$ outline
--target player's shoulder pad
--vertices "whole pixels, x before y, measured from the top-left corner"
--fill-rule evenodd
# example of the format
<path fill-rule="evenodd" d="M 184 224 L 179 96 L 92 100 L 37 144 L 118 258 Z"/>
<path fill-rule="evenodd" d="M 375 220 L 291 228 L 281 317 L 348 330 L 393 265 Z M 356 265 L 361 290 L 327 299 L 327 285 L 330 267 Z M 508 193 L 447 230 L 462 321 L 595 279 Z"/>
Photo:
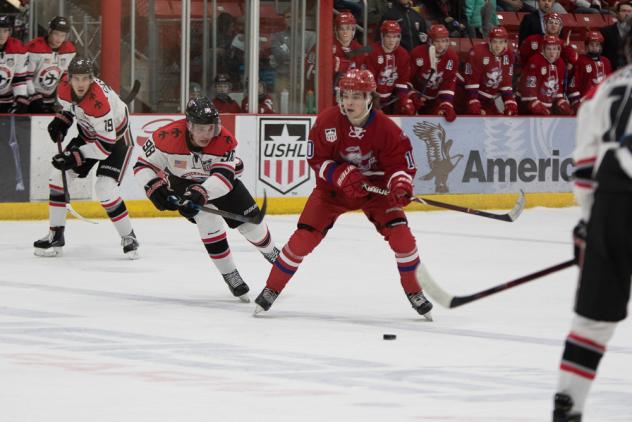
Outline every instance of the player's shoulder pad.
<path fill-rule="evenodd" d="M 40 54 L 53 52 L 49 46 L 44 37 L 37 37 L 29 42 L 27 45 L 27 50 L 32 53 L 38 53 Z"/>
<path fill-rule="evenodd" d="M 447 59 L 451 59 L 457 61 L 458 61 L 458 55 L 454 48 L 450 46 L 449 46 L 445 54 L 445 56 Z"/>
<path fill-rule="evenodd" d="M 22 42 L 18 39 L 13 37 L 9 37 L 7 41 L 5 49 L 5 53 L 9 54 L 22 53 L 26 53 L 27 51 L 25 47 Z"/>
<path fill-rule="evenodd" d="M 88 92 L 78 104 L 87 115 L 91 117 L 101 117 L 110 112 L 111 108 L 108 97 L 107 96 L 99 84 L 95 81 L 93 81 L 90 86 Z"/>
<path fill-rule="evenodd" d="M 63 54 L 76 53 L 76 49 L 73 43 L 67 40 L 62 43 L 58 49 L 58 54 Z"/>
<path fill-rule="evenodd" d="M 318 116 L 312 128 L 324 129 L 323 128 L 331 126 L 335 126 L 337 124 L 338 118 L 342 116 L 339 106 L 335 105 L 336 106 L 331 106 L 322 111 Z"/>
<path fill-rule="evenodd" d="M 186 144 L 186 134 L 187 132 L 185 119 L 181 119 L 172 122 L 155 130 L 152 135 L 154 142 L 159 150 L 166 153 L 188 155 L 190 152 Z"/>
<path fill-rule="evenodd" d="M 69 82 L 66 74 L 64 74 L 60 80 L 59 84 L 57 88 L 57 94 L 58 98 L 67 102 L 72 103 L 72 89 Z"/>
<path fill-rule="evenodd" d="M 202 150 L 206 154 L 218 156 L 224 155 L 226 152 L 234 150 L 237 146 L 238 142 L 234 136 L 229 130 L 222 126 L 219 134 L 211 140 L 211 142 Z"/>

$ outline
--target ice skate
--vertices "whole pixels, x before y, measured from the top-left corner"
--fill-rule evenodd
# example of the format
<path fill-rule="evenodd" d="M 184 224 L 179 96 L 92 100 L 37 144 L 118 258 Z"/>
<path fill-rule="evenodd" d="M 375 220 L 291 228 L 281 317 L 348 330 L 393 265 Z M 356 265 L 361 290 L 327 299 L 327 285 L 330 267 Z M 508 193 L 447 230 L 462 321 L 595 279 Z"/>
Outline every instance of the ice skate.
<path fill-rule="evenodd" d="M 51 227 L 48 234 L 44 237 L 34 242 L 34 253 L 36 256 L 47 257 L 54 257 L 62 255 L 62 249 L 65 244 L 64 234 L 65 226 L 60 226 L 58 227 Z"/>
<path fill-rule="evenodd" d="M 420 292 L 412 294 L 406 294 L 412 306 L 419 314 L 423 316 L 429 321 L 433 321 L 433 319 L 430 311 L 432 310 L 433 306 L 431 302 L 424 296 L 423 292 Z"/>
<path fill-rule="evenodd" d="M 275 248 L 270 252 L 268 253 L 262 253 L 262 254 L 269 263 L 273 264 L 277 258 L 280 252 L 278 248 L 277 247 L 273 247 Z"/>
<path fill-rule="evenodd" d="M 255 300 L 256 306 L 254 313 L 255 316 L 265 311 L 268 311 L 274 302 L 278 298 L 279 293 L 267 287 L 265 287 Z"/>
<path fill-rule="evenodd" d="M 243 280 L 237 270 L 231 272 L 226 274 L 221 274 L 224 279 L 234 297 L 238 297 L 242 302 L 249 303 L 250 301 L 248 294 L 249 288 L 247 284 Z"/>
<path fill-rule="evenodd" d="M 139 243 L 136 238 L 133 229 L 129 235 L 121 237 L 121 244 L 123 247 L 123 252 L 130 260 L 134 260 L 139 258 L 139 254 L 138 250 L 139 246 Z"/>
<path fill-rule="evenodd" d="M 571 414 L 570 412 L 573 406 L 573 402 L 572 398 L 568 395 L 563 393 L 557 393 L 554 399 L 554 403 L 553 422 L 581 422 L 582 418 L 581 414 Z"/>

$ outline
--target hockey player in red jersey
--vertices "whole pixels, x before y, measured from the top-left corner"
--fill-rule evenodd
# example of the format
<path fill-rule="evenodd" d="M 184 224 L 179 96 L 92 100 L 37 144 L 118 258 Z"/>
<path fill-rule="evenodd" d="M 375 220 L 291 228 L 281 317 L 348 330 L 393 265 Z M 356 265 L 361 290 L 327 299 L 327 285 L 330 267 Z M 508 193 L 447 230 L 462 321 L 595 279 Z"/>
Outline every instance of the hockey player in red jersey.
<path fill-rule="evenodd" d="M 265 82 L 259 80 L 258 87 L 258 107 L 257 114 L 277 114 L 274 110 L 274 104 L 272 99 L 267 93 Z M 241 107 L 243 113 L 249 113 L 249 100 L 247 95 L 245 95 L 242 101 Z"/>
<path fill-rule="evenodd" d="M 367 54 L 357 53 L 362 46 L 354 39 L 357 21 L 351 12 L 343 11 L 336 16 L 334 22 L 335 38 L 333 46 L 335 80 L 346 73 L 346 71 L 352 68 L 361 68 L 367 58 Z"/>
<path fill-rule="evenodd" d="M 241 108 L 237 102 L 230 97 L 230 93 L 232 88 L 232 84 L 228 75 L 219 73 L 216 77 L 214 82 L 215 96 L 212 100 L 213 104 L 220 114 L 229 113 L 241 113 Z"/>
<path fill-rule="evenodd" d="M 22 114 L 27 112 L 28 104 L 27 85 L 26 87 L 27 73 L 26 66 L 28 57 L 27 50 L 19 40 L 11 36 L 13 28 L 13 22 L 9 16 L 0 16 L 0 113 L 8 113 L 12 111 Z"/>
<path fill-rule="evenodd" d="M 489 33 L 489 42 L 476 44 L 469 52 L 464 71 L 465 79 L 466 103 L 467 114 L 474 115 L 495 115 L 504 114 L 510 116 L 517 114 L 518 108 L 514 95 L 512 85 L 514 54 L 508 47 L 508 34 L 505 28 L 499 26 L 493 28 Z M 496 100 L 499 96 L 505 105 L 502 113 L 497 107 Z"/>
<path fill-rule="evenodd" d="M 138 246 L 125 203 L 120 195 L 119 187 L 132 155 L 133 141 L 129 128 L 127 107 L 115 92 L 102 81 L 94 77 L 94 66 L 90 60 L 77 56 L 71 62 L 68 67 L 68 77 L 64 77 L 57 90 L 58 102 L 61 108 L 48 126 L 50 137 L 55 142 L 61 142 L 75 119 L 77 123 L 78 135 L 70 141 L 63 152 L 53 156 L 52 163 L 55 169 L 51 174 L 49 181 L 50 194 L 49 207 L 50 230 L 48 235 L 34 243 L 35 254 L 39 256 L 58 256 L 65 244 L 64 234 L 66 218 L 66 203 L 62 177 L 62 172 L 66 172 L 70 182 L 77 178 L 85 178 L 97 164 L 95 191 L 97 197 L 120 236 L 124 254 L 131 259 L 138 258 Z"/>
<path fill-rule="evenodd" d="M 573 111 L 568 101 L 564 98 L 563 81 L 565 70 L 564 61 L 560 58 L 561 40 L 554 36 L 548 35 L 543 38 L 543 48 L 540 54 L 532 56 L 522 74 L 519 93 L 521 113 L 535 115 L 572 115 Z"/>
<path fill-rule="evenodd" d="M 574 74 L 569 85 L 569 93 L 568 97 L 571 104 L 576 111 L 579 106 L 582 98 L 595 86 L 600 84 L 606 77 L 612 73 L 611 65 L 608 58 L 601 55 L 604 38 L 600 32 L 596 31 L 588 31 L 585 38 L 586 54 L 580 55 L 578 60 L 574 69 Z"/>
<path fill-rule="evenodd" d="M 449 122 L 456 120 L 456 113 L 454 107 L 454 97 L 456 85 L 456 78 L 459 67 L 459 59 L 455 51 L 449 47 L 449 34 L 444 25 L 432 25 L 428 33 L 431 42 L 414 48 L 411 52 L 411 78 L 413 85 L 419 93 L 420 100 L 416 100 L 416 107 L 420 114 L 429 114 L 442 115 Z"/>
<path fill-rule="evenodd" d="M 376 85 L 373 75 L 367 70 L 353 69 L 340 79 L 338 106 L 326 109 L 318 117 L 309 135 L 308 162 L 317 176 L 316 187 L 310 195 L 298 221 L 297 229 L 283 248 L 275 262 L 266 282 L 266 286 L 255 300 L 257 305 L 255 314 L 268 310 L 296 271 L 305 257 L 322 241 L 339 216 L 349 211 L 361 209 L 388 243 L 394 254 L 402 286 L 412 306 L 419 314 L 431 319 L 432 304 L 425 298 L 416 275 L 416 269 L 420 262 L 415 239 L 409 229 L 403 207 L 407 205 L 413 192 L 413 178 L 416 172 L 410 141 L 398 126 L 382 112 L 371 109 L 372 95 Z M 369 194 L 365 189 L 365 183 L 390 190 L 390 196 Z"/>
<path fill-rule="evenodd" d="M 401 35 L 401 29 L 397 21 L 385 20 L 380 27 L 381 33 L 381 42 L 373 45 L 371 53 L 367 57 L 367 67 L 374 76 L 377 84 L 377 93 L 384 112 L 390 114 L 397 114 L 414 115 L 416 111 L 412 101 L 408 94 L 410 90 L 409 86 L 410 74 L 409 53 L 400 45 Z"/>
<path fill-rule="evenodd" d="M 58 16 L 50 21 L 47 35 L 33 40 L 27 45 L 28 54 L 27 77 L 27 89 L 29 97 L 29 113 L 54 113 L 55 96 L 57 87 L 62 77 L 76 53 L 75 47 L 67 38 L 70 28 L 70 24 L 65 17 Z"/>
<path fill-rule="evenodd" d="M 205 96 L 188 101 L 186 112 L 186 119 L 178 120 L 156 130 L 143 146 L 143 151 L 134 168 L 137 179 L 145 188 L 147 196 L 158 210 L 177 210 L 186 218 L 196 224 L 203 244 L 213 262 L 234 296 L 245 302 L 249 302 L 248 294 L 249 288 L 240 275 L 236 267 L 230 250 L 222 217 L 215 214 L 200 212 L 197 206 L 209 205 L 219 209 L 246 216 L 256 216 L 260 211 L 253 198 L 238 177 L 243 170 L 243 165 L 236 155 L 237 141 L 232 133 L 221 125 L 219 113 Z M 257 224 L 240 222 L 230 219 L 224 219 L 230 228 L 235 228 L 272 263 L 279 252 L 273 242 L 267 226 L 264 222 Z M 169 200 L 171 196 L 180 198 L 182 202 Z"/>
<path fill-rule="evenodd" d="M 565 62 L 567 71 L 571 70 L 575 64 L 578 58 L 578 52 L 569 44 L 568 39 L 565 43 L 560 37 L 563 25 L 561 16 L 556 13 L 549 13 L 543 17 L 544 25 L 544 34 L 534 34 L 526 38 L 519 47 L 520 51 L 520 60 L 523 67 L 527 64 L 530 58 L 538 53 L 542 50 L 542 41 L 544 36 L 551 35 L 560 38 L 562 43 L 561 54 L 561 59 Z"/>

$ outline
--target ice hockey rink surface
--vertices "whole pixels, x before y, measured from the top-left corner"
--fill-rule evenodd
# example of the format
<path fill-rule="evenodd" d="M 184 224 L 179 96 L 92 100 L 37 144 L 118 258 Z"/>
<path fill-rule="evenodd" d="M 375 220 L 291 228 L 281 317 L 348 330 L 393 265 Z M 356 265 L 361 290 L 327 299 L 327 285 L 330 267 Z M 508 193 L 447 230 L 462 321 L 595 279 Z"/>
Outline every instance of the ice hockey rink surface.
<path fill-rule="evenodd" d="M 129 261 L 123 257 L 117 233 L 106 219 L 95 226 L 72 219 L 68 224 L 63 258 L 38 258 L 32 254 L 32 242 L 46 233 L 47 221 L 0 223 L 0 422 L 79 421 L 101 422 L 322 421 L 492 421 L 539 422 L 549 420 L 563 342 L 570 325 L 577 271 L 574 267 L 450 311 L 435 305 L 433 322 L 427 322 L 413 311 L 403 293 L 391 251 L 362 214 L 343 215 L 265 316 L 253 318 L 254 303 L 244 304 L 233 298 L 203 249 L 194 226 L 181 218 L 135 219 L 132 224 L 141 243 L 141 260 Z M 448 211 L 409 213 L 410 226 L 417 238 L 421 256 L 439 284 L 453 294 L 469 294 L 569 259 L 572 254 L 570 233 L 579 216 L 578 208 L 556 209 L 530 208 L 513 224 Z M 632 422 L 632 321 L 622 322 L 609 346 L 587 404 L 586 422 Z M 251 289 L 251 299 L 263 288 L 270 266 L 236 231 L 228 234 L 238 268 Z M 267 217 L 275 242 L 282 247 L 295 227 L 298 215 Z M 396 340 L 382 340 L 385 333 L 398 335 Z"/>

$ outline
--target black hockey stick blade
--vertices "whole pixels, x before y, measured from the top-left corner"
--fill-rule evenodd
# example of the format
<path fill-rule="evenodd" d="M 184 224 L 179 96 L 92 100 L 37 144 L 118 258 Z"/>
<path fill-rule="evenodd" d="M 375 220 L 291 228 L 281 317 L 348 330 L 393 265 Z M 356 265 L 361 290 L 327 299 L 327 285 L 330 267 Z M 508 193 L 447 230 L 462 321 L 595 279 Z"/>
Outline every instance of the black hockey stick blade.
<path fill-rule="evenodd" d="M 524 191 L 521 189 L 517 200 L 513 208 L 507 213 L 501 214 L 497 214 L 475 209 L 469 208 L 416 196 L 410 197 L 411 201 L 440 208 L 443 208 L 455 211 L 462 212 L 483 217 L 509 222 L 513 222 L 517 219 L 524 209 L 526 201 Z M 364 184 L 363 187 L 367 192 L 383 195 L 388 195 L 389 191 L 380 187 Z"/>
<path fill-rule="evenodd" d="M 449 309 L 461 306 L 468 303 L 484 298 L 491 295 L 517 286 L 575 265 L 577 260 L 571 259 L 518 278 L 470 295 L 456 296 L 449 293 L 440 287 L 426 269 L 424 264 L 420 264 L 417 269 L 417 276 L 424 292 L 428 294 L 433 300 L 442 306 Z"/>
<path fill-rule="evenodd" d="M 123 100 L 124 103 L 129 106 L 132 101 L 134 100 L 138 93 L 141 87 L 141 85 L 140 81 L 136 79 L 134 82 L 132 87 L 130 91 L 127 95 Z"/>
<path fill-rule="evenodd" d="M 364 46 L 354 49 L 353 49 L 346 53 L 346 57 L 348 58 L 352 58 L 363 54 L 368 54 L 372 52 L 372 47 L 370 46 Z"/>
<path fill-rule="evenodd" d="M 253 216 L 247 216 L 215 208 L 188 203 L 187 206 L 206 213 L 218 215 L 225 218 L 246 223 L 259 224 L 265 216 L 267 208 L 267 195 L 264 189 L 264 196 L 262 205 L 259 212 Z M 166 199 L 171 203 L 178 206 L 182 206 L 183 202 L 177 196 L 173 195 Z"/>

